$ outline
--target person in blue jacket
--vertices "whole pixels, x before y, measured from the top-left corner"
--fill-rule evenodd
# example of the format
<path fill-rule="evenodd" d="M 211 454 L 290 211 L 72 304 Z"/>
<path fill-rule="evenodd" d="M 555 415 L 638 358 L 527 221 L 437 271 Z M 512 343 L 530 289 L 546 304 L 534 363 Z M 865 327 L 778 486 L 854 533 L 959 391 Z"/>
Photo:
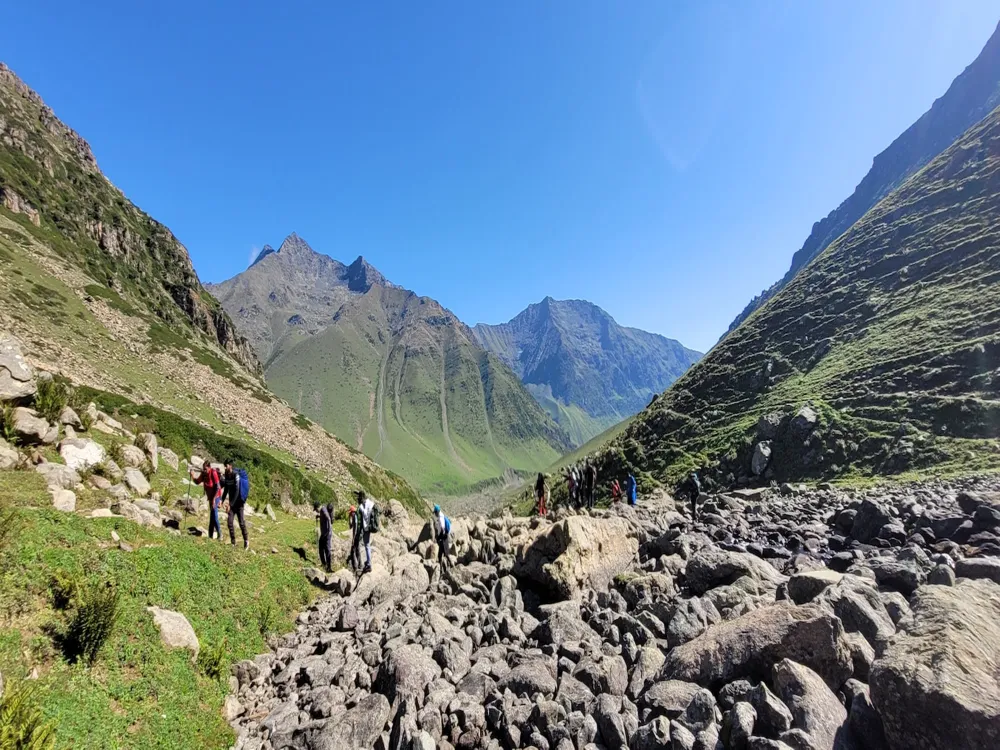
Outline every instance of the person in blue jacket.
<path fill-rule="evenodd" d="M 633 474 L 629 473 L 626 483 L 626 491 L 628 499 L 628 503 L 633 506 L 637 505 L 637 485 L 636 480 Z"/>

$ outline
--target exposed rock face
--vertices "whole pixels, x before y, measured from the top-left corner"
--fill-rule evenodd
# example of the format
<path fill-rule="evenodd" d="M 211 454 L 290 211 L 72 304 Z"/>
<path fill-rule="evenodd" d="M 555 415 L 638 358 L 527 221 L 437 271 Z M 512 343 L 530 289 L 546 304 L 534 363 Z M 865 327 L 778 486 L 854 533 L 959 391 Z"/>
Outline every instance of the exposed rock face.
<path fill-rule="evenodd" d="M 8 333 L 0 331 L 0 402 L 7 401 L 16 401 L 29 398 L 35 394 L 37 387 L 33 370 L 24 358 L 20 342 Z"/>
<path fill-rule="evenodd" d="M 911 601 L 914 618 L 900 623 L 901 630 L 891 642 L 885 654 L 873 664 L 871 679 L 872 700 L 885 725 L 886 735 L 893 750 L 908 748 L 949 748 L 955 750 L 983 750 L 1000 746 L 1000 634 L 1000 586 L 990 581 L 959 580 L 954 587 L 928 586 L 921 588 Z"/>
<path fill-rule="evenodd" d="M 515 575 L 532 581 L 549 589 L 563 598 L 578 598 L 585 589 L 606 590 L 616 575 L 626 570 L 631 564 L 638 550 L 638 540 L 629 536 L 629 527 L 621 518 L 595 519 L 581 517 L 570 517 L 554 525 L 518 550 L 514 570 Z"/>

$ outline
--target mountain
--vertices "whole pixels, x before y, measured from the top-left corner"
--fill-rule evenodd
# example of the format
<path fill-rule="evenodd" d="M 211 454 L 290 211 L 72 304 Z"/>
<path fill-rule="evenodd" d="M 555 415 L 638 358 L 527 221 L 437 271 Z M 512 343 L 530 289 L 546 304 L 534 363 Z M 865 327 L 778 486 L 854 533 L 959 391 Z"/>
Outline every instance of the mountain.
<path fill-rule="evenodd" d="M 211 288 L 265 361 L 265 376 L 270 387 L 304 413 L 379 462 L 431 492 L 452 492 L 511 470 L 532 471 L 543 469 L 569 448 L 569 439 L 532 398 L 508 366 L 480 346 L 473 331 L 435 301 L 392 284 L 361 257 L 348 266 L 315 252 L 294 233 L 276 250 L 266 248 L 248 270 Z"/>
<path fill-rule="evenodd" d="M 696 467 L 715 483 L 748 482 L 755 474 L 778 481 L 817 477 L 845 478 L 922 470 L 971 472 L 997 466 L 1000 429 L 1000 107 L 874 207 L 634 420 L 610 445 L 603 458 L 604 475 L 631 468 L 641 471 L 644 483 L 673 479 Z"/>
<path fill-rule="evenodd" d="M 411 487 L 305 419 L 267 390 L 261 379 L 262 367 L 249 341 L 241 335 L 219 303 L 200 283 L 185 248 L 167 228 L 135 206 L 101 173 L 87 141 L 61 122 L 36 93 L 0 62 L 0 300 L 0 331 L 19 338 L 28 361 L 46 371 L 63 375 L 129 410 L 128 415 L 155 408 L 162 419 L 174 420 L 170 439 L 174 445 L 200 449 L 238 441 L 268 466 L 282 465 L 300 488 L 327 485 L 345 502 L 351 491 L 363 486 L 378 497 L 394 496 L 420 504 Z M 274 502 L 285 499 L 286 485 L 260 483 L 261 498 L 268 489 Z M 201 435 L 193 446 L 190 435 Z"/>
<path fill-rule="evenodd" d="M 963 133 L 993 110 L 1000 102 L 1000 24 L 977 58 L 953 82 L 946 93 L 924 114 L 875 159 L 870 170 L 849 198 L 822 220 L 816 223 L 801 249 L 794 254 L 790 268 L 784 277 L 752 300 L 728 328 L 730 332 L 774 296 L 794 278 L 796 274 L 848 229 L 878 202 L 947 148 Z"/>
<path fill-rule="evenodd" d="M 482 347 L 495 354 L 513 370 L 539 402 L 570 435 L 576 445 L 580 445 L 609 427 L 638 412 L 648 404 L 652 396 L 665 389 L 701 357 L 700 353 L 685 348 L 678 342 L 659 335 L 618 325 L 609 314 L 594 304 L 579 300 L 558 301 L 547 296 L 541 303 L 531 305 L 507 323 L 498 325 L 477 324 L 473 330 Z"/>

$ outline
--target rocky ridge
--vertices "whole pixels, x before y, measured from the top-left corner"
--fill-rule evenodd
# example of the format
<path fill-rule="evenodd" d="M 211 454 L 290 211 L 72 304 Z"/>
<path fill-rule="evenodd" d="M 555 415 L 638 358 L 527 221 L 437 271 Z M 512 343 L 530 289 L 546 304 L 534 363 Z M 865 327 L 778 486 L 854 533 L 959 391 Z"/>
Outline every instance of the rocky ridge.
<path fill-rule="evenodd" d="M 987 479 L 854 491 L 794 487 L 708 495 L 697 520 L 667 496 L 584 516 L 559 508 L 549 519 L 504 517 L 452 520 L 457 566 L 440 576 L 428 525 L 411 521 L 397 503 L 389 506 L 385 532 L 376 537 L 373 572 L 358 579 L 344 569 L 328 576 L 312 569 L 306 573 L 333 593 L 300 615 L 297 631 L 275 640 L 271 652 L 233 666 L 225 712 L 238 734 L 238 750 L 394 748 L 583 750 L 802 749 L 965 749 L 994 747 L 1000 728 L 1000 681 L 996 658 L 1000 632 L 1000 481 Z"/>

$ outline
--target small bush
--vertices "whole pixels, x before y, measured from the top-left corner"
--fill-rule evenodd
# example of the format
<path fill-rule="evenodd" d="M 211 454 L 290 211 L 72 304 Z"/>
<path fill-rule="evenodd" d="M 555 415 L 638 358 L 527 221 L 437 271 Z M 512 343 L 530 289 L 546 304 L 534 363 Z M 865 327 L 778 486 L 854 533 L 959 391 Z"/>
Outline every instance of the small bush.
<path fill-rule="evenodd" d="M 203 647 L 199 652 L 197 661 L 199 669 L 203 674 L 211 679 L 219 679 L 226 673 L 225 666 L 225 658 L 227 651 L 227 642 L 225 638 L 215 646 Z"/>
<path fill-rule="evenodd" d="M 51 750 L 55 745 L 55 729 L 53 724 L 45 721 L 39 704 L 37 686 L 28 684 L 8 686 L 0 698 L 0 748 L 15 750 Z"/>
<path fill-rule="evenodd" d="M 120 467 L 125 467 L 124 444 L 120 441 L 116 439 L 111 441 L 106 447 L 107 456 Z"/>
<path fill-rule="evenodd" d="M 256 622 L 260 635 L 266 638 L 269 635 L 274 632 L 277 626 L 278 615 L 271 601 L 261 602 L 256 611 Z"/>
<path fill-rule="evenodd" d="M 74 575 L 64 571 L 57 571 L 50 582 L 50 590 L 52 595 L 53 607 L 58 610 L 65 610 L 71 607 L 76 601 L 81 587 L 79 579 Z"/>
<path fill-rule="evenodd" d="M 113 585 L 102 583 L 94 583 L 80 590 L 77 595 L 77 602 L 68 622 L 63 639 L 62 648 L 67 660 L 73 663 L 81 660 L 90 666 L 94 663 L 113 631 L 120 614 L 120 594 Z"/>
<path fill-rule="evenodd" d="M 15 509 L 9 507 L 5 499 L 0 498 L 0 554 L 3 554 L 12 545 L 17 533 L 20 523 L 20 519 Z"/>
<path fill-rule="evenodd" d="M 14 430 L 14 422 L 13 417 L 14 407 L 11 405 L 5 405 L 0 412 L 0 436 L 7 442 L 12 445 L 16 445 L 18 440 L 17 436 Z"/>
<path fill-rule="evenodd" d="M 50 422 L 57 422 L 64 408 L 68 405 L 70 396 L 70 387 L 68 381 L 60 376 L 56 376 L 49 380 L 39 380 L 34 402 L 35 411 L 42 417 Z"/>

